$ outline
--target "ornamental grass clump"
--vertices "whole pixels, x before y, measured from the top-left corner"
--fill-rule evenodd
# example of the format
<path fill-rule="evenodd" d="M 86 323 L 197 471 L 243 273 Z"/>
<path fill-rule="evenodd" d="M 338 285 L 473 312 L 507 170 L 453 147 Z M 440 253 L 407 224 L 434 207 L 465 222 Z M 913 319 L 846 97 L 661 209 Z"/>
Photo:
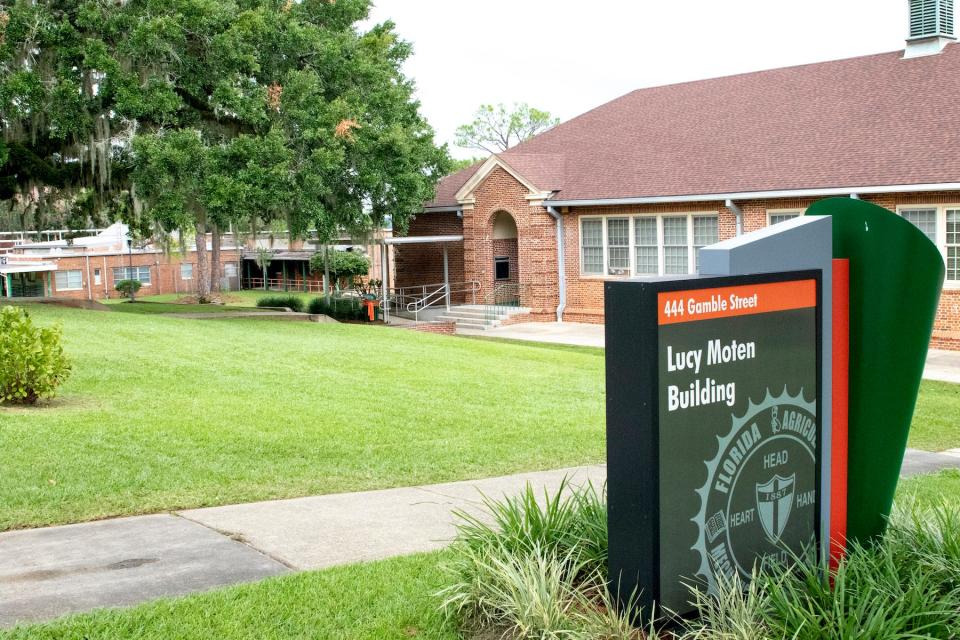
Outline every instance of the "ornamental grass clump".
<path fill-rule="evenodd" d="M 52 398 L 55 394 L 57 387 L 67 379 L 71 371 L 71 365 L 61 346 L 62 328 L 58 325 L 46 328 L 35 327 L 25 309 L 13 306 L 0 307 L 0 404 L 21 404 L 32 405 L 42 398 Z"/>
<path fill-rule="evenodd" d="M 461 513 L 458 534 L 445 568 L 450 582 L 439 594 L 445 614 L 468 638 L 585 639 L 760 640 L 787 638 L 794 640 L 895 640 L 913 638 L 960 640 L 960 505 L 945 502 L 935 507 L 899 504 L 883 536 L 866 544 L 850 543 L 847 556 L 829 574 L 814 556 L 794 556 L 790 562 L 756 567 L 749 582 L 738 575 L 716 577 L 716 592 L 708 594 L 691 585 L 691 601 L 700 617 L 685 620 L 663 611 L 661 619 L 641 621 L 630 615 L 633 605 L 617 607 L 607 585 L 606 505 L 603 495 L 592 488 L 572 489 L 565 483 L 555 494 L 538 497 L 529 486 L 519 496 L 498 501 L 485 500 L 485 515 Z M 638 594 L 632 594 L 628 602 L 636 602 Z"/>

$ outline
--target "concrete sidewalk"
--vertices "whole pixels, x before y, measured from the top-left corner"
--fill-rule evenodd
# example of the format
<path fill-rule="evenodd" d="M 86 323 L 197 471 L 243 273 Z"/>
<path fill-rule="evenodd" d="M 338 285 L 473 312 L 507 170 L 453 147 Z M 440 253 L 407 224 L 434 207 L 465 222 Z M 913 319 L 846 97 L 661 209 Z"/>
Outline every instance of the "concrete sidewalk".
<path fill-rule="evenodd" d="M 476 515 L 482 514 L 482 495 L 494 498 L 519 493 L 529 482 L 538 492 L 555 491 L 566 476 L 573 486 L 591 482 L 599 488 L 606 479 L 605 465 L 595 465 L 470 481 L 234 505 L 38 529 L 0 533 L 0 627 L 105 607 L 126 606 L 165 596 L 180 595 L 307 569 L 315 569 L 439 549 L 449 544 L 455 533 L 455 511 L 460 510 Z M 960 450 L 938 454 L 908 449 L 901 473 L 906 476 L 960 466 Z"/>
<path fill-rule="evenodd" d="M 572 322 L 529 322 L 491 328 L 484 331 L 458 330 L 456 334 L 547 343 L 605 348 L 604 325 Z M 924 375 L 925 379 L 950 382 L 960 384 L 960 352 L 931 349 L 928 354 Z"/>
<path fill-rule="evenodd" d="M 591 481 L 600 486 L 606 477 L 604 466 L 589 466 L 445 484 L 283 500 L 134 517 L 47 528 L 0 533 L 0 627 L 104 607 L 125 606 L 165 596 L 179 595 L 301 570 L 378 559 L 442 548 L 454 537 L 455 510 L 481 514 L 482 494 L 495 498 L 520 492 L 528 482 L 539 492 L 556 490 L 565 476 L 575 485 Z"/>

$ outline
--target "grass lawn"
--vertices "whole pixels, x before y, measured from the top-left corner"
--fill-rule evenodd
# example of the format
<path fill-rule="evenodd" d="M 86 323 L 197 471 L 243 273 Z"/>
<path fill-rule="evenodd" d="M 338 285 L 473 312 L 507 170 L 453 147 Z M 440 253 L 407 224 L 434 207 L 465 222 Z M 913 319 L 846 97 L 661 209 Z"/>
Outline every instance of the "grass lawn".
<path fill-rule="evenodd" d="M 36 304 L 29 310 L 39 325 L 63 320 L 66 350 L 74 360 L 74 373 L 54 403 L 30 409 L 0 407 L 0 530 L 172 509 L 473 478 L 602 461 L 604 456 L 602 352 L 454 338 L 365 325 L 292 323 L 264 320 L 200 321 L 139 314 L 98 312 Z"/>
<path fill-rule="evenodd" d="M 460 638 L 455 628 L 445 622 L 439 613 L 439 600 L 435 595 L 445 584 L 440 566 L 446 552 L 436 552 L 298 574 L 181 598 L 161 600 L 129 609 L 105 610 L 68 617 L 45 624 L 16 628 L 0 635 L 0 640 L 101 640 L 119 638 L 142 638 L 150 640 L 224 638 L 237 639 L 308 638 L 372 640 L 413 638 L 427 640 Z M 945 496 L 948 500 L 960 500 L 960 471 L 948 471 L 902 481 L 898 493 L 899 500 L 915 495 L 924 502 L 933 502 Z"/>
<path fill-rule="evenodd" d="M 936 451 L 960 447 L 960 385 L 934 381 L 923 381 L 915 412 L 908 446 L 925 450 Z"/>
<path fill-rule="evenodd" d="M 438 565 L 443 553 L 434 553 L 287 576 L 183 598 L 163 600 L 124 610 L 106 610 L 64 618 L 48 624 L 16 628 L 0 635 L 0 639 L 110 640 L 124 638 L 163 640 L 205 640 L 209 638 L 264 640 L 276 639 L 453 640 L 460 637 L 456 630 L 443 623 L 435 594 L 443 585 L 443 577 Z"/>

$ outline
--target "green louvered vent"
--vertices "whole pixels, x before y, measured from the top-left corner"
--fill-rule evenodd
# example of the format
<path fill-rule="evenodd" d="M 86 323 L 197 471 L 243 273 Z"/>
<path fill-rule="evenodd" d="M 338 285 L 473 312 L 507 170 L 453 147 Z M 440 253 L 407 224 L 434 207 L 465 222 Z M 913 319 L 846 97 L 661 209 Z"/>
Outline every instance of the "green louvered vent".
<path fill-rule="evenodd" d="M 909 0 L 910 16 L 910 37 L 914 38 L 934 36 L 954 36 L 954 13 L 953 0 Z"/>

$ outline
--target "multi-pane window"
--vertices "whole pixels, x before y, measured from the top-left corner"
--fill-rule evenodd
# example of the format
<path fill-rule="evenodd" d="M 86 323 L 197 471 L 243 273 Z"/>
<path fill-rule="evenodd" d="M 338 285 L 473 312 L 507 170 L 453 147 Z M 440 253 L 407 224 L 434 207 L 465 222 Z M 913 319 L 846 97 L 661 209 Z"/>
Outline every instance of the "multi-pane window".
<path fill-rule="evenodd" d="M 688 259 L 688 216 L 671 216 L 663 218 L 664 274 L 685 274 L 689 272 Z"/>
<path fill-rule="evenodd" d="M 948 209 L 946 212 L 946 236 L 945 240 L 946 248 L 946 280 L 960 281 L 960 209 Z"/>
<path fill-rule="evenodd" d="M 937 242 L 937 227 L 936 223 L 937 217 L 937 208 L 917 208 L 915 209 L 902 209 L 900 212 L 901 216 L 916 225 L 932 242 Z"/>
<path fill-rule="evenodd" d="M 769 221 L 770 225 L 774 225 L 797 217 L 800 215 L 800 211 L 794 211 L 786 212 L 780 211 L 782 212 L 770 213 L 769 216 Z"/>
<path fill-rule="evenodd" d="M 181 280 L 189 280 L 193 278 L 193 267 L 192 263 L 181 263 L 180 268 Z"/>
<path fill-rule="evenodd" d="M 693 245 L 695 253 L 695 270 L 699 272 L 700 261 L 699 259 L 700 249 L 705 246 L 718 242 L 719 238 L 718 218 L 715 216 L 693 216 Z"/>
<path fill-rule="evenodd" d="M 82 289 L 82 270 L 67 270 L 65 271 L 59 271 L 55 272 L 55 284 L 58 291 Z"/>
<path fill-rule="evenodd" d="M 659 252 L 657 222 L 657 217 L 634 217 L 635 274 L 640 275 L 657 275 L 659 271 Z"/>
<path fill-rule="evenodd" d="M 237 267 L 236 263 L 230 262 L 224 264 L 224 275 L 229 278 L 235 278 L 237 275 Z"/>
<path fill-rule="evenodd" d="M 581 229 L 582 263 L 583 274 L 604 274 L 604 268 L 603 219 L 583 219 Z"/>
<path fill-rule="evenodd" d="M 151 284 L 151 275 L 149 266 L 117 267 L 113 268 L 113 278 L 115 283 L 124 280 L 136 280 L 145 286 Z"/>
<path fill-rule="evenodd" d="M 624 275 L 629 274 L 630 264 L 629 246 L 630 246 L 629 218 L 607 218 L 608 274 L 613 275 Z"/>
<path fill-rule="evenodd" d="M 685 274 L 693 272 L 698 264 L 696 257 L 700 248 L 719 241 L 720 231 L 716 215 L 702 214 L 667 214 L 663 215 L 650 215 L 595 217 L 580 217 L 580 240 L 581 272 L 585 275 L 621 275 L 652 276 L 668 274 Z"/>

